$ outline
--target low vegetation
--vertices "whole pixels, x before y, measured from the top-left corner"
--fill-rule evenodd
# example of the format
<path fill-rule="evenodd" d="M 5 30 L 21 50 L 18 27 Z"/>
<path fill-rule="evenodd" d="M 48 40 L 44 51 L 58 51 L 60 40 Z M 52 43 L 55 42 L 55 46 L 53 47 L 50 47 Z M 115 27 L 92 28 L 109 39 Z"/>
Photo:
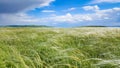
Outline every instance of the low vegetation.
<path fill-rule="evenodd" d="M 0 68 L 120 68 L 120 28 L 108 28 L 100 27 L 102 28 L 96 27 L 92 27 L 72 28 L 34 28 L 30 27 L 26 28 L 11 28 L 7 27 L 5 28 L 0 28 Z"/>

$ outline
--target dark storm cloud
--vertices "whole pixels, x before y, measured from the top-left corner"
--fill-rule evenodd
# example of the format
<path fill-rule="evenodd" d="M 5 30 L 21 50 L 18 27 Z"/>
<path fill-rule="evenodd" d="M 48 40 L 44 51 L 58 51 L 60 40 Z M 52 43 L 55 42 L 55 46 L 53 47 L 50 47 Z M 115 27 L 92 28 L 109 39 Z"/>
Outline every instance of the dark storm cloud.
<path fill-rule="evenodd" d="M 27 9 L 31 9 L 37 7 L 39 7 L 48 6 L 50 2 L 54 1 L 52 0 L 0 0 L 0 13 L 16 13 Z"/>

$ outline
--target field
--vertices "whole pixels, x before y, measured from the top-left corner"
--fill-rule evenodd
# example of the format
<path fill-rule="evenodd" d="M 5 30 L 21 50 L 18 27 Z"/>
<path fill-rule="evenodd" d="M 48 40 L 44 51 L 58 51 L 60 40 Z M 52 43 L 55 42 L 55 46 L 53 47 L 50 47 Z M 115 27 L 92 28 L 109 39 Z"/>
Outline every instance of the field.
<path fill-rule="evenodd" d="M 5 27 L 7 28 L 2 27 L 4 28 L 0 28 L 0 68 L 120 68 L 120 28 L 115 28 L 91 27 L 71 28 L 38 28 L 40 27 L 34 28 L 30 27 L 22 28 L 13 28 Z"/>

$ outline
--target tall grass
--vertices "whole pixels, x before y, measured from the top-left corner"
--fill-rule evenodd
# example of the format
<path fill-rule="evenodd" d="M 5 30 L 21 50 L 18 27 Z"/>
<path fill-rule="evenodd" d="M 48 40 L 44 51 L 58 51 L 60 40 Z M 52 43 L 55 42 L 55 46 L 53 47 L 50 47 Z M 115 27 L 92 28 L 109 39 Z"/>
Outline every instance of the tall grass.
<path fill-rule="evenodd" d="M 93 28 L 69 28 L 64 29 L 62 28 L 34 28 L 30 27 L 32 28 L 0 28 L 0 68 L 120 68 L 120 29 L 118 28 L 97 28 L 99 27 Z"/>

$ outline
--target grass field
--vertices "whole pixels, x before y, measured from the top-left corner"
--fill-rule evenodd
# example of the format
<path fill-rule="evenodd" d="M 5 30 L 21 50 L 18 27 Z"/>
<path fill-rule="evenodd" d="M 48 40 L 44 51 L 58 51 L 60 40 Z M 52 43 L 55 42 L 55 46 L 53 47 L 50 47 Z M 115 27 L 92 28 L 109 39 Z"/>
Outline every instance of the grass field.
<path fill-rule="evenodd" d="M 120 68 L 120 28 L 105 28 L 93 27 L 71 28 L 35 28 L 29 27 L 27 28 L 0 28 L 0 68 Z"/>

